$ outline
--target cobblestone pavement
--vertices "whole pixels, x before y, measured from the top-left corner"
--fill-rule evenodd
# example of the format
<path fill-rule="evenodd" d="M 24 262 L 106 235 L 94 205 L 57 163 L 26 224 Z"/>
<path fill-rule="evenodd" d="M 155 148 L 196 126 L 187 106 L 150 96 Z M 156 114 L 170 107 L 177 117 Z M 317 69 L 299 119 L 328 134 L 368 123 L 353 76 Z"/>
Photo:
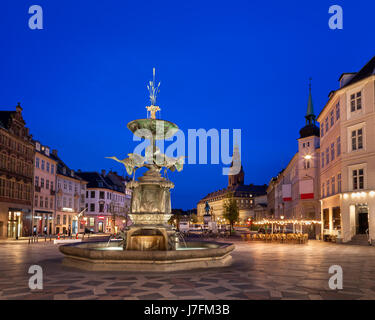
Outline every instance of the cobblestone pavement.
<path fill-rule="evenodd" d="M 218 269 L 200 270 L 170 273 L 100 272 L 83 271 L 67 267 L 62 264 L 63 257 L 56 245 L 47 242 L 30 245 L 23 243 L 0 243 L 0 299 L 148 299 L 321 299 L 375 299 L 375 247 L 344 245 L 311 241 L 306 245 L 261 243 L 256 242 L 248 243 L 236 240 L 232 266 Z M 28 267 L 34 264 L 42 266 L 44 274 L 44 290 L 29 290 L 28 285 L 29 276 Z M 343 269 L 344 281 L 343 290 L 333 291 L 328 288 L 328 280 L 330 276 L 327 269 L 332 265 L 340 265 Z"/>

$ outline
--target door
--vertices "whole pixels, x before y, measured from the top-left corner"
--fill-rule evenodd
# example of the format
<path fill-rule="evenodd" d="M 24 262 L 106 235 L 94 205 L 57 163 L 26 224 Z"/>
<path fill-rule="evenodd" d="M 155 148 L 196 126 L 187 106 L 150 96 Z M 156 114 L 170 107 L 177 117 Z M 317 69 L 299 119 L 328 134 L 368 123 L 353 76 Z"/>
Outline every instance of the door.
<path fill-rule="evenodd" d="M 368 213 L 366 212 L 359 212 L 358 215 L 358 234 L 365 234 L 369 226 L 368 223 Z"/>
<path fill-rule="evenodd" d="M 98 225 L 98 232 L 103 232 L 103 222 L 99 222 Z"/>

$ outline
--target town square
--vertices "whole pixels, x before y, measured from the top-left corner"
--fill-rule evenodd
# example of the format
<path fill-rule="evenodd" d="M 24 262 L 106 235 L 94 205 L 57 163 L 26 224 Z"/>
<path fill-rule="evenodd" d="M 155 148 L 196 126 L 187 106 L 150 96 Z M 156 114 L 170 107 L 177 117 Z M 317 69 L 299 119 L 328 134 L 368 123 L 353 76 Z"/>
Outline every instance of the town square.
<path fill-rule="evenodd" d="M 10 31 L 4 35 L 0 81 L 0 300 L 4 302 L 33 300 L 68 301 L 75 300 L 122 301 L 127 307 L 138 300 L 144 317 L 191 318 L 202 316 L 235 317 L 249 303 L 283 303 L 275 300 L 323 301 L 375 300 L 375 52 L 371 43 L 373 3 L 349 4 L 330 4 L 324 1 L 303 5 L 303 10 L 291 3 L 275 1 L 269 4 L 236 0 L 232 3 L 217 1 L 176 3 L 168 0 L 150 3 L 66 1 L 63 9 L 56 3 L 22 1 L 6 4 L 5 23 Z M 271 314 L 277 310 L 260 309 Z M 234 306 L 238 299 L 243 305 Z"/>

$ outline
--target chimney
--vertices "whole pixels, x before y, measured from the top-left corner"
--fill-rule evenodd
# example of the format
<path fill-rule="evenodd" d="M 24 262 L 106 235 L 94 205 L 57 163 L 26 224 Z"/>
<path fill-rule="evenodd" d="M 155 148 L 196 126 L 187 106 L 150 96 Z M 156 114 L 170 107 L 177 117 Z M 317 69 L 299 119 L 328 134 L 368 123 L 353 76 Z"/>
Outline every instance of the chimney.
<path fill-rule="evenodd" d="M 57 150 L 55 149 L 53 149 L 52 152 L 53 155 L 57 157 Z"/>
<path fill-rule="evenodd" d="M 101 171 L 101 175 L 104 176 L 106 175 L 106 170 L 102 169 Z"/>

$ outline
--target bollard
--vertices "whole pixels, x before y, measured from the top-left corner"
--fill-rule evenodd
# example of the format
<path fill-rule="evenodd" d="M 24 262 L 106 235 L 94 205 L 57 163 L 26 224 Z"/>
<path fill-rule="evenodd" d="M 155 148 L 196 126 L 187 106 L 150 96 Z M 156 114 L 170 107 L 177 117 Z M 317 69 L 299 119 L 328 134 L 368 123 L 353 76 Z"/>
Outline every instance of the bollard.
<path fill-rule="evenodd" d="M 29 237 L 28 242 L 29 245 L 31 242 L 31 237 Z"/>
<path fill-rule="evenodd" d="M 76 239 L 78 239 L 78 231 L 76 234 Z"/>
<path fill-rule="evenodd" d="M 58 240 L 60 240 L 60 233 L 58 233 L 57 241 Z"/>

